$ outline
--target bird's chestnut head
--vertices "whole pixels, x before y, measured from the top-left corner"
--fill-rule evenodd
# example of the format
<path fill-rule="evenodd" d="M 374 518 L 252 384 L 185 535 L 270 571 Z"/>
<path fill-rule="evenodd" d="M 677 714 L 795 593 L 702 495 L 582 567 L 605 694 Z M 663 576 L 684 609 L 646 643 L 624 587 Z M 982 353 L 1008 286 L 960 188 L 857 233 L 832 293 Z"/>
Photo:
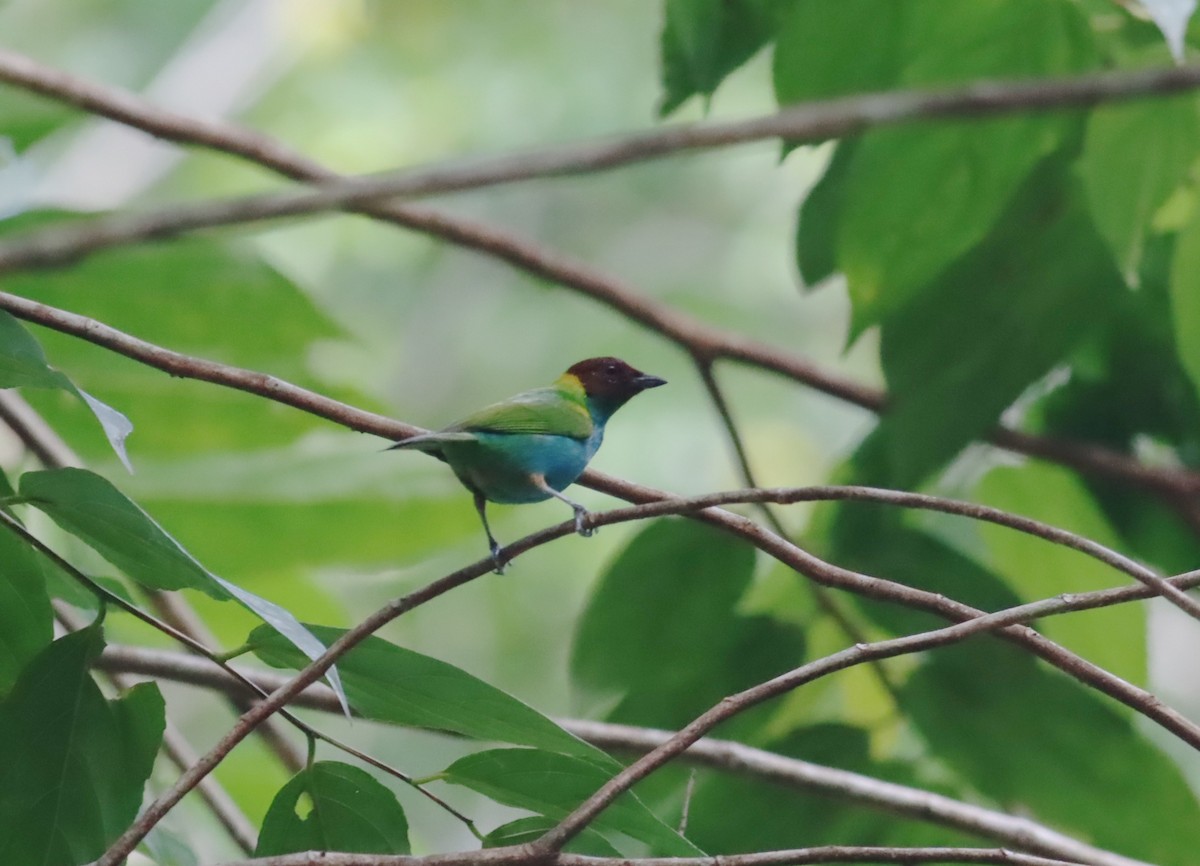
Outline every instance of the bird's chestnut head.
<path fill-rule="evenodd" d="M 666 384 L 665 379 L 643 373 L 625 362 L 614 357 L 598 357 L 580 361 L 570 367 L 565 373 L 578 379 L 590 401 L 610 412 L 618 408 L 635 395 L 644 390 Z"/>

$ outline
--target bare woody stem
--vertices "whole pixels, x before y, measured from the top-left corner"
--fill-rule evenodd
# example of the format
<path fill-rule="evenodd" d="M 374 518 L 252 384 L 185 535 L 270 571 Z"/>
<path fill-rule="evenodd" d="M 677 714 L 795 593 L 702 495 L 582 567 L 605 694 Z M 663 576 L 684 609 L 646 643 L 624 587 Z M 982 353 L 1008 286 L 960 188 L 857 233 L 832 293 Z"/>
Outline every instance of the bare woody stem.
<path fill-rule="evenodd" d="M 222 866 L 633 866 L 789 866 L 805 866 L 840 863 L 917 865 L 922 864 L 994 864 L 1010 866 L 1077 866 L 1078 862 L 1054 859 L 999 849 L 967 848 L 901 848 L 870 846 L 836 846 L 691 858 L 642 858 L 635 860 L 608 858 L 562 853 L 551 856 L 539 856 L 525 846 L 421 857 L 405 855 L 381 855 L 323 852 L 308 852 L 229 862 Z M 1125 861 L 1128 866 L 1138 866 L 1137 861 Z"/>
<path fill-rule="evenodd" d="M 885 394 L 829 372 L 799 357 L 693 320 L 638 294 L 631 288 L 568 257 L 551 252 L 510 233 L 413 205 L 385 202 L 362 205 L 357 210 L 375 218 L 441 238 L 446 241 L 483 254 L 592 298 L 679 345 L 696 359 L 726 358 L 776 373 L 876 413 L 886 408 Z M 0 80 L 142 130 L 163 140 L 206 147 L 249 160 L 295 180 L 322 182 L 339 177 L 336 173 L 267 136 L 228 123 L 197 119 L 161 109 L 127 91 L 89 81 L 43 65 L 27 57 L 0 49 Z M 1191 497 L 1200 491 L 1200 475 L 1182 470 L 1147 467 L 1126 455 L 1084 443 L 1055 440 L 1002 429 L 993 432 L 992 441 L 1003 447 L 1065 465 L 1082 472 L 1115 479 L 1161 495 L 1196 527 L 1200 525 Z M 1181 82 L 1151 77 L 1150 83 L 1136 79 L 1124 82 L 1122 98 L 1168 92 Z"/>
<path fill-rule="evenodd" d="M 176 236 L 197 230 L 342 209 L 391 198 L 413 198 L 542 178 L 599 171 L 679 153 L 768 140 L 814 141 L 851 135 L 870 128 L 948 117 L 979 117 L 1087 107 L 1104 102 L 1175 93 L 1200 87 L 1200 67 L 1184 66 L 1129 72 L 1107 72 L 1066 78 L 978 82 L 957 88 L 884 92 L 795 105 L 772 115 L 737 121 L 677 125 L 602 141 L 489 158 L 440 163 L 390 173 L 323 181 L 318 189 L 279 192 L 90 220 L 85 225 L 45 229 L 0 246 L 0 272 L 72 262 L 101 249 Z"/>

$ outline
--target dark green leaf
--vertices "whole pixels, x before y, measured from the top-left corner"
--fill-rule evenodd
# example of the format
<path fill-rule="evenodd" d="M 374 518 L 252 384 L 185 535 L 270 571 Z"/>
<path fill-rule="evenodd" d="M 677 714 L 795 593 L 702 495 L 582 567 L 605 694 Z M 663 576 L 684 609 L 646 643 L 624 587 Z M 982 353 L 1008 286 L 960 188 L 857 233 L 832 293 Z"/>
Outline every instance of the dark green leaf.
<path fill-rule="evenodd" d="M 86 543 L 137 582 L 154 589 L 173 590 L 187 587 L 203 591 L 217 599 L 234 598 L 286 637 L 312 660 L 321 655 L 326 648 L 286 610 L 208 571 L 144 511 L 101 476 L 83 469 L 66 468 L 26 473 L 20 479 L 20 492 L 30 503 L 47 514 L 62 528 Z M 336 669 L 327 671 L 327 678 L 345 705 L 345 700 Z"/>
<path fill-rule="evenodd" d="M 265 817 L 255 853 L 257 858 L 307 851 L 337 851 L 380 854 L 410 854 L 406 817 L 394 794 L 364 770 L 338 762 L 317 762 L 296 775 L 278 792 Z"/>
<path fill-rule="evenodd" d="M 852 159 L 854 141 L 846 141 L 838 145 L 823 176 L 809 192 L 800 208 L 796 238 L 796 254 L 798 267 L 805 287 L 813 287 L 833 274 L 837 268 L 837 225 L 846 173 Z"/>
<path fill-rule="evenodd" d="M 1056 161 L 1034 175 L 993 234 L 884 324 L 881 353 L 892 402 L 880 426 L 886 430 L 891 462 L 888 484 L 908 488 L 953 457 L 962 447 L 988 429 L 1025 388 L 1047 372 L 1102 323 L 1124 290 L 1124 284 L 1083 206 L 1076 182 L 1063 180 Z"/>
<path fill-rule="evenodd" d="M 903 685 L 903 705 L 933 751 L 979 790 L 1008 809 L 1029 814 L 1040 820 L 1078 835 L 1103 848 L 1165 866 L 1192 863 L 1200 840 L 1200 808 L 1176 766 L 1141 734 L 1137 726 L 1075 680 L 1043 669 L 1025 652 L 992 640 L 975 639 L 966 644 L 940 649 Z"/>
<path fill-rule="evenodd" d="M 503 804 L 531 811 L 556 820 L 561 820 L 611 778 L 612 773 L 593 762 L 561 754 L 530 749 L 497 749 L 469 755 L 455 762 L 443 772 L 442 777 L 448 782 L 470 788 Z M 648 844 L 657 856 L 697 856 L 703 853 L 660 820 L 633 793 L 625 793 L 597 817 L 593 824 L 598 831 L 623 833 Z"/>
<path fill-rule="evenodd" d="M 509 822 L 496 828 L 486 835 L 483 841 L 483 848 L 500 847 L 530 843 L 539 838 L 554 827 L 556 822 L 543 816 L 529 816 Z M 604 836 L 590 828 L 585 828 L 583 832 L 570 841 L 563 849 L 572 853 L 583 854 L 598 857 L 609 857 L 618 858 L 622 855 Z"/>
<path fill-rule="evenodd" d="M 905 307 L 949 264 L 978 244 L 995 224 L 1026 177 L 1046 156 L 1073 145 L 1082 126 L 1077 115 L 1017 116 L 969 123 L 937 123 L 881 130 L 867 134 L 858 143 L 844 181 L 842 202 L 837 219 L 837 263 L 848 279 L 854 310 L 854 335 Z M 1090 33 L 1075 4 L 1061 0 L 989 0 L 949 4 L 936 0 L 913 0 L 901 4 L 874 0 L 878 16 L 897 15 L 901 21 L 880 27 L 864 13 L 863 27 L 891 44 L 866 53 L 889 59 L 884 66 L 896 65 L 895 86 L 925 87 L 990 78 L 1049 76 L 1082 71 L 1095 65 Z M 845 62 L 858 62 L 865 54 L 857 49 L 847 53 Z M 885 68 L 874 77 L 888 78 Z"/>
<path fill-rule="evenodd" d="M 452 665 L 390 643 L 372 635 L 341 658 L 338 664 L 349 696 L 356 711 L 368 718 L 416 727 L 450 731 L 481 740 L 527 745 L 580 757 L 609 766 L 617 766 L 607 755 L 563 730 L 558 725 L 519 700 Z M 305 658 L 276 633 L 262 626 L 249 635 L 248 646 L 261 660 L 275 667 L 302 667 Z M 332 644 L 345 630 L 318 626 L 308 626 L 320 640 Z"/>
<path fill-rule="evenodd" d="M 23 672 L 7 699 L 0 703 L 0 863 L 74 866 L 94 860 L 134 820 L 162 738 L 165 722 L 163 700 L 155 685 L 140 684 L 119 700 L 107 701 L 91 678 L 88 667 L 104 647 L 100 627 L 95 626 L 59 639 L 41 652 Z"/>
<path fill-rule="evenodd" d="M 796 666 L 803 659 L 804 641 L 799 631 L 764 617 L 748 617 L 737 613 L 737 603 L 751 583 L 755 562 L 755 550 L 743 541 L 693 521 L 667 520 L 652 524 L 635 537 L 601 579 L 578 628 L 572 656 L 572 680 L 592 702 L 611 707 L 606 717 L 614 721 L 675 729 L 682 726 L 723 697 Z"/>
<path fill-rule="evenodd" d="M 36 553 L 14 534 L 0 527 L 0 698 L 8 693 L 24 665 L 47 645 L 53 637 L 53 620 L 42 562 Z"/>
<path fill-rule="evenodd" d="M 1098 228 L 1110 246 L 1119 268 L 1130 280 L 1134 279 L 1151 219 L 1167 197 L 1182 182 L 1200 150 L 1200 124 L 1194 97 L 1187 96 L 1168 100 L 1146 100 L 1117 105 L 1099 106 L 1090 115 L 1079 166 L 1091 213 Z"/>
<path fill-rule="evenodd" d="M 663 93 L 660 115 L 668 115 L 693 95 L 711 96 L 724 78 L 754 55 L 765 43 L 770 33 L 770 0 L 667 0 L 661 42 Z"/>
<path fill-rule="evenodd" d="M 1173 313 L 1175 343 L 1183 366 L 1190 377 L 1196 391 L 1200 394 L 1200 215 L 1196 215 L 1180 233 L 1175 246 L 1175 253 L 1170 278 L 1170 294 Z"/>

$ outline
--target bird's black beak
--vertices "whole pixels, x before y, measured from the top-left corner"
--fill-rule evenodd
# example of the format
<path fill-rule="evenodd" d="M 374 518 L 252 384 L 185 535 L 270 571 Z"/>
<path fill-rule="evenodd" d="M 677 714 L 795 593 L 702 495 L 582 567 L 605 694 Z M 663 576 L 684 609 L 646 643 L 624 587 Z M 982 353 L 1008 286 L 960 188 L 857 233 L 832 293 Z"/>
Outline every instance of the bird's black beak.
<path fill-rule="evenodd" d="M 632 380 L 633 384 L 642 390 L 648 389 L 661 386 L 667 384 L 666 380 L 653 375 L 641 374 Z"/>

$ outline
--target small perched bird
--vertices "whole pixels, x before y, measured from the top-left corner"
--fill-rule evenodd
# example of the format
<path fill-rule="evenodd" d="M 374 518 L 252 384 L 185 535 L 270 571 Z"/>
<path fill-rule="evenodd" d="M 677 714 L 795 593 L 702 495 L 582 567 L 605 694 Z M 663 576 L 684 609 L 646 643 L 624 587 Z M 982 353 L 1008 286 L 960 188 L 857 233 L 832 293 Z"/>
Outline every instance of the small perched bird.
<path fill-rule="evenodd" d="M 556 497 L 574 510 L 576 532 L 589 537 L 593 531 L 584 524 L 586 509 L 560 492 L 579 477 L 601 444 L 607 421 L 616 410 L 641 391 L 666 384 L 663 378 L 644 374 L 618 358 L 600 356 L 575 363 L 550 386 L 527 391 L 487 407 L 446 428 L 397 442 L 391 449 L 413 449 L 428 453 L 447 463 L 464 486 L 473 494 L 475 506 L 482 520 L 497 574 L 504 570 L 500 547 L 488 526 L 486 502 L 509 504 L 537 502 Z"/>

